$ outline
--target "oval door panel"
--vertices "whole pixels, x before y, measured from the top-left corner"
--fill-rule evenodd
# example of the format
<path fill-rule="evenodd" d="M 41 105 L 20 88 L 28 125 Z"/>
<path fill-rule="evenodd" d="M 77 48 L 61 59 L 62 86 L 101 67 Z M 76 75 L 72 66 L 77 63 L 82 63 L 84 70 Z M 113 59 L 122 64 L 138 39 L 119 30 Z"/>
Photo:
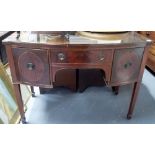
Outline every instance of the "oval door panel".
<path fill-rule="evenodd" d="M 29 83 L 36 85 L 41 84 L 49 85 L 50 83 L 49 65 L 48 56 L 48 50 L 40 49 L 36 49 L 20 48 L 16 47 L 18 48 L 13 48 L 13 52 L 14 62 L 16 69 L 16 74 L 20 82 Z"/>
<path fill-rule="evenodd" d="M 137 61 L 138 63 L 138 57 L 133 53 L 123 53 L 121 57 L 119 57 L 117 61 L 118 61 L 116 65 L 116 69 L 117 73 L 116 75 L 117 77 L 115 78 L 127 80 L 132 78 L 132 77 L 135 73 L 136 70 L 137 72 L 139 65 L 138 67 Z"/>
<path fill-rule="evenodd" d="M 44 73 L 45 67 L 43 61 L 35 54 L 31 52 L 26 52 L 22 53 L 19 57 L 18 64 L 20 72 L 24 79 L 29 80 L 27 81 L 34 82 L 39 81 L 42 77 Z"/>
<path fill-rule="evenodd" d="M 124 49 L 116 50 L 115 52 L 113 65 L 112 74 L 111 82 L 119 82 L 117 83 L 132 81 L 136 80 L 138 77 L 139 72 L 142 59 L 144 49 L 142 48 L 137 48 L 133 49 Z"/>

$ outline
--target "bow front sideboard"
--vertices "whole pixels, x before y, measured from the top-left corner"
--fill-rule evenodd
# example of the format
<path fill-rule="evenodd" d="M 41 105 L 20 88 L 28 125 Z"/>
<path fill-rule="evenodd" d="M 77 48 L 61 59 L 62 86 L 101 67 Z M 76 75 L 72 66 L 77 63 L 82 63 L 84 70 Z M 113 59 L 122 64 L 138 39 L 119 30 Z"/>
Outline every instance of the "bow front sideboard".
<path fill-rule="evenodd" d="M 60 70 L 71 69 L 99 69 L 103 70 L 103 77 L 107 86 L 112 87 L 124 85 L 129 84 L 133 84 L 133 90 L 127 116 L 128 119 L 131 119 L 136 102 L 136 100 L 140 86 L 144 70 L 147 57 L 147 51 L 152 41 L 148 40 L 135 32 L 129 32 L 120 39 L 108 40 L 102 40 L 92 39 L 74 35 L 67 35 L 67 37 L 59 39 L 56 41 L 50 38 L 50 35 L 46 34 L 37 34 L 29 32 L 22 32 L 19 38 L 13 37 L 8 38 L 2 43 L 6 46 L 6 50 L 11 71 L 12 78 L 19 111 L 20 113 L 22 122 L 25 123 L 26 122 L 25 115 L 22 98 L 20 90 L 20 84 L 24 84 L 32 86 L 38 86 L 44 88 L 52 88 L 56 75 Z"/>

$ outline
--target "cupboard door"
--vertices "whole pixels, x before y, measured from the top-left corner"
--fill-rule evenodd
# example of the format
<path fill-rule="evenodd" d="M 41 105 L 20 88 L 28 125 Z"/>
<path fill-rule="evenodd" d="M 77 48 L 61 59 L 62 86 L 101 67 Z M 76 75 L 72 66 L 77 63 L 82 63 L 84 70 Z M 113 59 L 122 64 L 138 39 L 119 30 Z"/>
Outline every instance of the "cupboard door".
<path fill-rule="evenodd" d="M 144 50 L 143 48 L 133 48 L 131 49 L 119 49 L 115 51 L 113 64 L 112 71 L 111 83 L 119 83 L 117 84 L 124 83 L 133 82 L 137 80 L 139 73 L 142 59 Z"/>
<path fill-rule="evenodd" d="M 12 53 L 13 51 L 13 57 L 16 70 L 16 72 L 18 79 L 20 82 L 34 84 L 34 85 L 41 84 L 49 85 L 50 84 L 49 69 L 48 52 L 47 50 L 39 49 L 18 48 L 13 48 Z"/>

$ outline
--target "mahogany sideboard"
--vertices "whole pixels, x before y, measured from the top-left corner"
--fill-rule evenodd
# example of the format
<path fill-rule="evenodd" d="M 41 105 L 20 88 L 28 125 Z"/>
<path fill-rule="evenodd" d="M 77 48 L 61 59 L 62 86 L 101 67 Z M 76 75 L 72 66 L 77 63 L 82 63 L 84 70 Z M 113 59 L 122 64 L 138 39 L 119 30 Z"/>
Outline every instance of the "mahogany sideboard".
<path fill-rule="evenodd" d="M 103 77 L 107 86 L 112 87 L 130 84 L 134 85 L 130 103 L 127 116 L 128 119 L 131 119 L 135 105 L 143 74 L 147 57 L 148 48 L 152 42 L 148 40 L 135 32 L 129 32 L 121 38 L 116 40 L 100 40 L 92 39 L 74 35 L 68 35 L 67 37 L 59 39 L 56 41 L 50 38 L 50 35 L 46 34 L 42 34 L 38 35 L 33 33 L 27 32 L 22 32 L 19 38 L 15 38 L 11 37 L 6 39 L 3 43 L 6 47 L 6 50 L 11 71 L 12 79 L 13 83 L 18 106 L 21 117 L 22 122 L 26 123 L 25 113 L 24 111 L 22 98 L 20 90 L 20 84 L 24 84 L 32 86 L 37 86 L 45 88 L 52 88 L 55 81 L 56 74 L 61 70 L 72 69 L 99 69 L 103 70 Z"/>

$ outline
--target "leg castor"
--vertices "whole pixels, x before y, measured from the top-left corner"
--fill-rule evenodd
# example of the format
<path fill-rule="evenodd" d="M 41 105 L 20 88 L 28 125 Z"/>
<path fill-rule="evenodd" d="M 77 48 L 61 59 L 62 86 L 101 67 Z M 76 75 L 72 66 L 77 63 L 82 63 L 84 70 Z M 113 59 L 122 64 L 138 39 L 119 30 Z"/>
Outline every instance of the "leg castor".
<path fill-rule="evenodd" d="M 120 94 L 119 93 L 119 86 L 113 86 L 112 89 L 113 93 L 116 95 Z"/>
<path fill-rule="evenodd" d="M 130 114 L 129 115 L 128 113 L 127 118 L 129 121 L 132 117 L 132 115 Z"/>
<path fill-rule="evenodd" d="M 118 95 L 118 92 L 116 91 L 113 93 L 116 95 Z"/>
<path fill-rule="evenodd" d="M 21 118 L 22 125 L 23 124 L 27 124 L 26 119 L 24 116 L 23 118 Z"/>
<path fill-rule="evenodd" d="M 32 93 L 32 97 L 36 97 L 34 93 Z"/>
<path fill-rule="evenodd" d="M 35 97 L 34 87 L 33 86 L 29 87 L 31 88 L 32 97 Z"/>

